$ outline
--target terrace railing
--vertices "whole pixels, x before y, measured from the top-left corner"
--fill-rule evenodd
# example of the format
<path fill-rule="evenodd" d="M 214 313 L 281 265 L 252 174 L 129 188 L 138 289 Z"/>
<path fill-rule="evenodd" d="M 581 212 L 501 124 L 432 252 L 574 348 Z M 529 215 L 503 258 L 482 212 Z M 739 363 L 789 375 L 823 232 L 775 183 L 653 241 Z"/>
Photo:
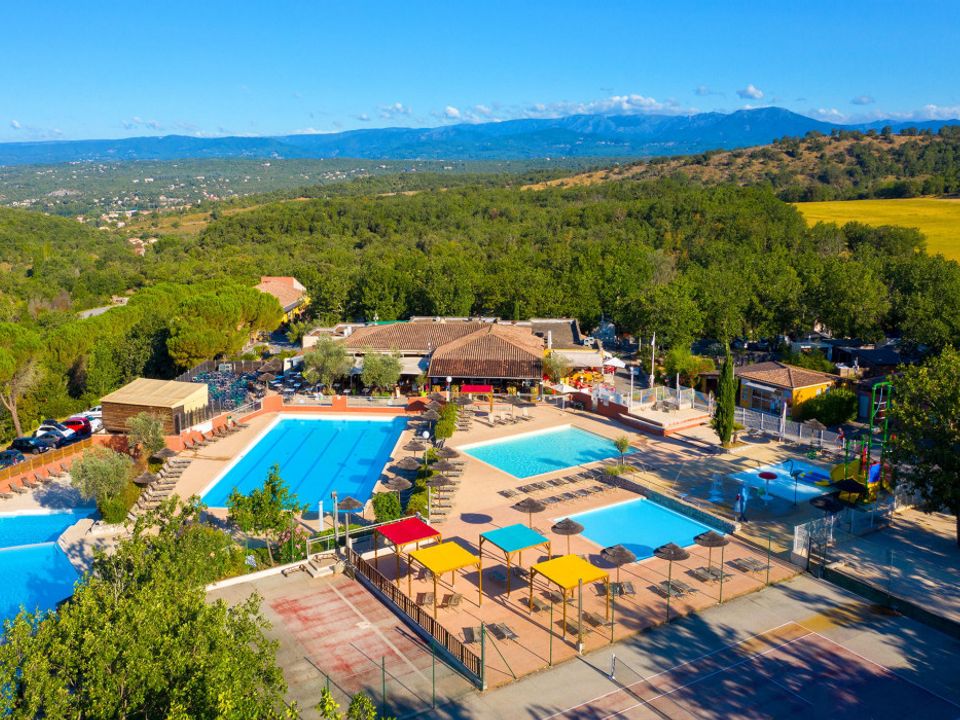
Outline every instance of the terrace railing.
<path fill-rule="evenodd" d="M 470 680 L 482 688 L 483 684 L 483 664 L 480 656 L 468 649 L 457 637 L 408 597 L 393 583 L 378 571 L 374 565 L 365 560 L 356 552 L 347 548 L 347 557 L 357 576 L 378 594 L 388 600 L 417 627 L 432 638 L 446 654 Z"/>
<path fill-rule="evenodd" d="M 10 467 L 0 470 L 0 487 L 9 481 L 25 474 L 33 473 L 50 464 L 59 462 L 69 457 L 80 453 L 93 446 L 94 442 L 92 438 L 86 438 L 76 443 L 40 454 L 27 456 L 24 461 Z"/>
<path fill-rule="evenodd" d="M 748 429 L 770 435 L 786 441 L 809 445 L 820 448 L 839 448 L 837 433 L 828 430 L 820 431 L 814 430 L 800 423 L 773 415 L 738 407 L 735 410 L 735 420 Z"/>

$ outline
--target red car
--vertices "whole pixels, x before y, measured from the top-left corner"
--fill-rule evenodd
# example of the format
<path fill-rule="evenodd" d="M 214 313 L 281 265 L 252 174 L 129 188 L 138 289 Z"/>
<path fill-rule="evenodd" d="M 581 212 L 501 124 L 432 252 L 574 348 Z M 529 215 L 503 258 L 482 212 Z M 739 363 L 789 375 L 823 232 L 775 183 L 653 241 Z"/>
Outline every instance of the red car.
<path fill-rule="evenodd" d="M 89 436 L 92 432 L 92 427 L 89 419 L 81 416 L 76 416 L 68 419 L 63 422 L 64 425 L 71 430 L 78 436 Z"/>

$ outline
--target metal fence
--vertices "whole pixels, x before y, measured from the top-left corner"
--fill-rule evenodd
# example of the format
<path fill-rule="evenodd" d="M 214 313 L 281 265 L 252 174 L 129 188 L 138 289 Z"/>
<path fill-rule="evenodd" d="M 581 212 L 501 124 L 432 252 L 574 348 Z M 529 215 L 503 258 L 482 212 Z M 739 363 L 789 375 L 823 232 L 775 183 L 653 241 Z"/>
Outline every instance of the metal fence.
<path fill-rule="evenodd" d="M 92 438 L 86 438 L 78 442 L 37 455 L 29 455 L 21 462 L 7 468 L 0 470 L 0 485 L 23 475 L 33 473 L 50 464 L 59 462 L 67 458 L 80 453 L 93 446 L 94 442 Z"/>
<path fill-rule="evenodd" d="M 436 641 L 439 647 L 447 652 L 450 657 L 459 664 L 466 675 L 480 687 L 483 683 L 483 664 L 480 656 L 467 649 L 463 643 L 413 600 L 405 595 L 401 590 L 356 552 L 347 547 L 347 556 L 357 575 L 361 577 L 381 595 L 394 604 L 399 610 Z"/>
<path fill-rule="evenodd" d="M 186 382 L 193 382 L 195 376 L 205 372 L 224 371 L 232 372 L 239 375 L 250 372 L 254 372 L 264 364 L 264 360 L 249 360 L 223 361 L 207 360 L 193 367 L 176 377 L 175 380 Z"/>
<path fill-rule="evenodd" d="M 686 386 L 672 387 L 658 385 L 650 388 L 634 388 L 630 400 L 631 409 L 638 406 L 642 408 L 651 406 L 661 403 L 669 403 L 672 407 L 689 408 L 694 408 L 712 412 L 714 406 L 713 397 Z"/>
<path fill-rule="evenodd" d="M 800 423 L 784 418 L 739 407 L 735 407 L 735 420 L 749 430 L 756 431 L 776 437 L 783 441 L 805 444 L 821 448 L 841 448 L 838 434 L 828 430 L 814 430 Z"/>
<path fill-rule="evenodd" d="M 260 409 L 262 405 L 261 400 L 257 399 L 240 406 L 225 405 L 213 401 L 206 406 L 189 411 L 184 411 L 180 409 L 175 410 L 173 417 L 174 434 L 179 434 L 205 422 L 211 421 L 214 417 L 227 413 L 238 417 Z"/>

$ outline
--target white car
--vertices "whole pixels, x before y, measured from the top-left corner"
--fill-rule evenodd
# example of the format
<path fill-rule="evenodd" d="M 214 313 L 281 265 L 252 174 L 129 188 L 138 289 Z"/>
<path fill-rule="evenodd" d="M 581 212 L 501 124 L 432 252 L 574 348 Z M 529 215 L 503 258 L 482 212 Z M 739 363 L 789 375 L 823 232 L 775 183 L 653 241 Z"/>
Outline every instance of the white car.
<path fill-rule="evenodd" d="M 73 430 L 59 423 L 47 423 L 40 425 L 34 435 L 38 437 L 47 434 L 60 435 L 66 438 L 70 438 L 75 434 Z"/>
<path fill-rule="evenodd" d="M 102 408 L 99 404 L 79 414 L 92 420 L 94 418 L 101 420 L 102 418 Z"/>

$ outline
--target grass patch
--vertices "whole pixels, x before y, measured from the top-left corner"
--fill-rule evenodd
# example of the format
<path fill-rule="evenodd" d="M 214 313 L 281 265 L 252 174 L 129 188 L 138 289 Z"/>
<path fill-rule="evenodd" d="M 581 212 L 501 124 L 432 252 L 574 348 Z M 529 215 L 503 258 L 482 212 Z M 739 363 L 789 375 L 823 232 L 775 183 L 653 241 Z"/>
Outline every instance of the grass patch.
<path fill-rule="evenodd" d="M 927 251 L 932 254 L 939 253 L 950 259 L 960 261 L 960 200 L 933 198 L 838 201 L 799 203 L 794 204 L 810 225 L 820 222 L 832 222 L 841 225 L 853 221 L 861 222 L 872 226 L 895 225 L 918 228 L 927 237 Z"/>

